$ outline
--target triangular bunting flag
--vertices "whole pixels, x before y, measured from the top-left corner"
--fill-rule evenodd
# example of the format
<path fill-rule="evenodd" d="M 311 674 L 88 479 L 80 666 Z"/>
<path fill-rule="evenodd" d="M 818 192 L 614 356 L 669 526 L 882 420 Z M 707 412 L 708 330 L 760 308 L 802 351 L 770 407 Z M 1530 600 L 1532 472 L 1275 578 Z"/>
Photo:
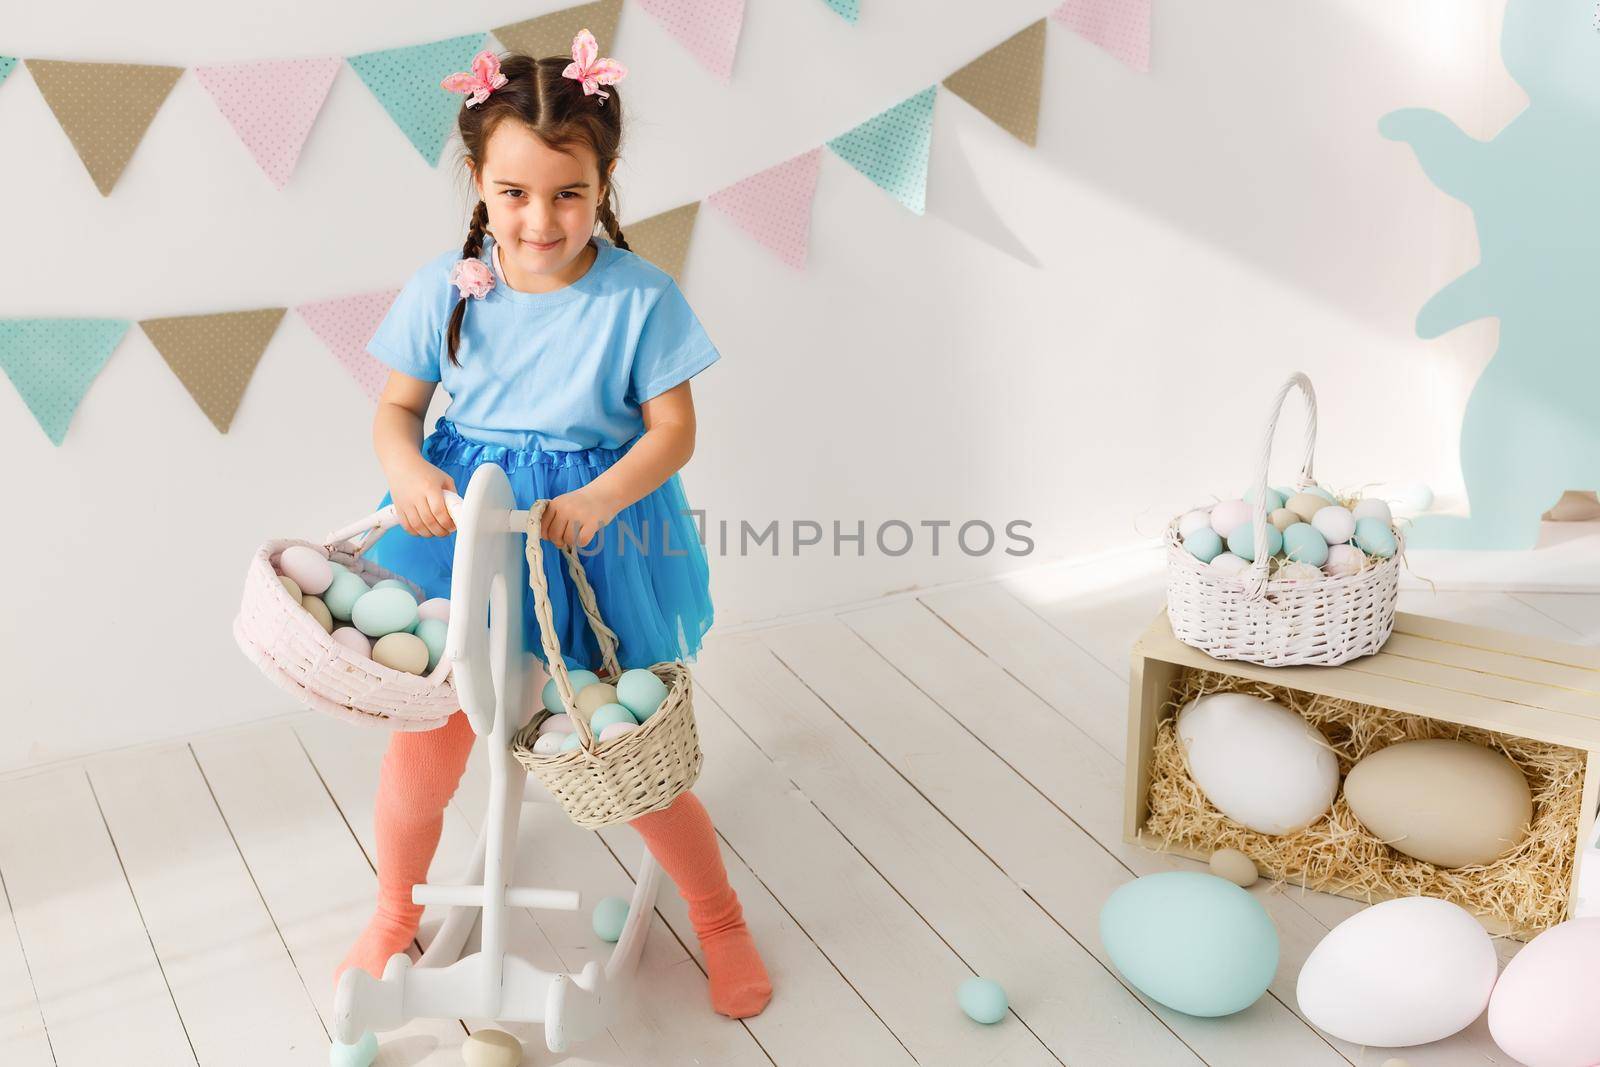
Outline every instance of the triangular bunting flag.
<path fill-rule="evenodd" d="M 587 28 L 596 38 L 604 55 L 615 37 L 622 0 L 598 0 L 509 25 L 495 28 L 490 32 L 509 50 L 535 58 L 554 56 L 570 57 L 572 40 L 580 30 Z"/>
<path fill-rule="evenodd" d="M 1142 72 L 1149 72 L 1151 0 L 1067 0 L 1060 7 L 1051 12 L 1051 16 L 1126 64 Z"/>
<path fill-rule="evenodd" d="M 430 166 L 437 165 L 464 98 L 461 94 L 444 90 L 439 84 L 448 74 L 468 70 L 473 56 L 484 47 L 487 34 L 478 33 L 421 45 L 366 53 L 350 57 L 348 61 Z"/>
<path fill-rule="evenodd" d="M 726 213 L 738 225 L 790 266 L 803 270 L 806 262 L 811 207 L 823 150 L 819 147 L 709 195 L 705 202 Z"/>
<path fill-rule="evenodd" d="M 1041 19 L 946 78 L 943 84 L 1025 143 L 1035 146 L 1040 102 L 1045 42 L 1045 21 Z"/>
<path fill-rule="evenodd" d="M 857 22 L 859 17 L 859 5 L 858 0 L 823 0 L 829 7 L 852 24 Z"/>
<path fill-rule="evenodd" d="M 931 87 L 870 119 L 846 133 L 827 142 L 834 152 L 917 214 L 924 213 L 928 161 L 931 142 L 933 112 L 937 86 Z"/>
<path fill-rule="evenodd" d="M 366 352 L 366 347 L 398 295 L 399 289 L 371 293 L 299 305 L 296 309 L 312 330 L 333 353 L 368 397 L 376 402 L 387 380 L 389 368 Z"/>
<path fill-rule="evenodd" d="M 628 225 L 624 229 L 624 236 L 633 252 L 662 269 L 681 284 L 681 274 L 687 255 L 690 238 L 699 207 L 699 202 L 693 202 Z"/>
<path fill-rule="evenodd" d="M 51 441 L 58 446 L 62 444 L 72 418 L 86 392 L 126 332 L 129 322 L 121 320 L 72 319 L 0 319 L 0 364 Z"/>
<path fill-rule="evenodd" d="M 662 22 L 667 30 L 707 69 L 725 83 L 730 80 L 744 11 L 744 0 L 639 0 L 640 5 Z"/>
<path fill-rule="evenodd" d="M 286 310 L 282 307 L 258 310 L 142 320 L 139 325 L 218 431 L 226 433 L 255 368 Z"/>
<path fill-rule="evenodd" d="M 277 60 L 195 68 L 195 74 L 256 161 L 277 188 L 284 189 L 296 165 L 304 143 L 343 61 L 340 57 L 308 59 Z"/>
<path fill-rule="evenodd" d="M 0 82 L 4 82 L 6 78 L 14 67 L 16 62 L 15 57 L 4 56 L 0 56 Z"/>
<path fill-rule="evenodd" d="M 40 91 L 103 195 L 109 195 L 154 117 L 183 71 L 181 67 L 55 61 L 30 59 L 25 62 Z"/>

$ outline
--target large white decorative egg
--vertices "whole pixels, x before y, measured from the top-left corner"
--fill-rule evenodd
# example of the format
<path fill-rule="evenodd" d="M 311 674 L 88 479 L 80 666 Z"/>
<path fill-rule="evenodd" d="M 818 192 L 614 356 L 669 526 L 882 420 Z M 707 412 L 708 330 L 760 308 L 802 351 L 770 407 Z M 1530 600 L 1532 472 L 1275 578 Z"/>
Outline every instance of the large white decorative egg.
<path fill-rule="evenodd" d="M 1210 802 L 1227 817 L 1257 832 L 1279 836 L 1301 829 L 1323 815 L 1332 805 L 1340 782 L 1337 758 L 1320 733 L 1300 715 L 1282 704 L 1244 693 L 1217 693 L 1200 697 L 1184 707 L 1178 715 L 1177 732 L 1185 750 L 1190 774 Z"/>
<path fill-rule="evenodd" d="M 1415 895 L 1383 902 L 1360 911 L 1334 928 L 1318 943 L 1303 965 L 1297 983 L 1297 1001 L 1306 1018 L 1326 1033 L 1355 1044 L 1382 1047 L 1405 1047 L 1441 1040 L 1469 1027 L 1486 1008 L 1497 979 L 1498 959 L 1488 933 L 1472 915 L 1451 902 Z"/>
<path fill-rule="evenodd" d="M 1488 1025 L 1495 1043 L 1521 1063 L 1544 1067 L 1584 1067 L 1600 1062 L 1600 1012 L 1596 1012 L 1596 997 L 1600 992 L 1600 916 L 1565 921 L 1540 933 L 1511 959 L 1492 992 L 1488 1012 Z"/>

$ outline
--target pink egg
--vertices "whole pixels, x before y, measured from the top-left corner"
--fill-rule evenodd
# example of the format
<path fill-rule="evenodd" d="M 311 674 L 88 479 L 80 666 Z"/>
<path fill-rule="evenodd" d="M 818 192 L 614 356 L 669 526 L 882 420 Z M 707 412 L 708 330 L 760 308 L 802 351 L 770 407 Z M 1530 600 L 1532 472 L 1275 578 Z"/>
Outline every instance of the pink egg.
<path fill-rule="evenodd" d="M 619 722 L 605 727 L 599 735 L 599 742 L 604 743 L 638 728 L 638 723 Z"/>
<path fill-rule="evenodd" d="M 1251 506 L 1242 499 L 1223 500 L 1213 507 L 1210 514 L 1210 525 L 1224 540 L 1240 526 L 1248 522 L 1252 515 Z"/>
<path fill-rule="evenodd" d="M 1600 916 L 1569 920 L 1547 929 L 1524 946 L 1508 963 L 1495 986 L 1488 1007 L 1488 1025 L 1495 1043 L 1518 1062 L 1534 1065 L 1585 1065 L 1600 1062 L 1600 1016 L 1594 1009 L 1594 994 L 1600 990 Z"/>
<path fill-rule="evenodd" d="M 332 639 L 358 652 L 364 657 L 371 658 L 372 644 L 370 639 L 358 630 L 349 626 L 341 626 L 332 631 Z"/>
<path fill-rule="evenodd" d="M 333 578 L 333 570 L 326 556 L 321 550 L 301 545 L 293 545 L 283 550 L 280 557 L 279 568 L 283 574 L 294 580 L 304 594 L 319 596 L 328 590 Z"/>
<path fill-rule="evenodd" d="M 539 727 L 537 733 L 542 735 L 551 732 L 565 734 L 574 732 L 575 727 L 568 715 L 564 714 L 555 714 L 544 720 Z"/>
<path fill-rule="evenodd" d="M 432 618 L 448 622 L 450 613 L 450 601 L 445 598 L 434 598 L 423 601 L 418 607 L 418 613 L 419 619 L 427 619 Z"/>

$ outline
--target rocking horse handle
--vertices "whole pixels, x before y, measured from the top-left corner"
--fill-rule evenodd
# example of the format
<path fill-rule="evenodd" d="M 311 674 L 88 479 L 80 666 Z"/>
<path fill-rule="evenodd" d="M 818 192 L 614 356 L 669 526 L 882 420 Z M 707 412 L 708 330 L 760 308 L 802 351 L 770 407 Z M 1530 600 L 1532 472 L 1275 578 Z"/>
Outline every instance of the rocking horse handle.
<path fill-rule="evenodd" d="M 534 595 L 534 609 L 540 625 L 541 637 L 550 675 L 554 680 L 563 705 L 580 739 L 580 745 L 586 754 L 593 755 L 596 743 L 587 723 L 577 712 L 574 693 L 555 628 L 547 581 L 542 562 L 541 531 L 543 513 L 549 499 L 534 501 L 528 512 L 526 532 L 526 554 L 529 565 L 530 587 Z M 561 546 L 572 581 L 581 601 L 590 626 L 600 645 L 604 669 L 613 680 L 622 673 L 616 657 L 617 637 L 601 618 L 594 594 L 578 556 L 571 547 Z"/>

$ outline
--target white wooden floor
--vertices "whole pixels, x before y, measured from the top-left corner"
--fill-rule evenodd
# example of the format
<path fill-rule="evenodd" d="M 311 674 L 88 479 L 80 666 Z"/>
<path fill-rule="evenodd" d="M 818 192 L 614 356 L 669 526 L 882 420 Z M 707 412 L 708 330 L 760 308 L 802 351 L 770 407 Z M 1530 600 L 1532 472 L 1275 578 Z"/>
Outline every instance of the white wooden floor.
<path fill-rule="evenodd" d="M 707 760 L 698 791 L 717 821 L 728 865 L 778 989 L 766 1013 L 741 1024 L 710 1011 L 697 945 L 670 885 L 644 955 L 636 1011 L 579 1055 L 552 1058 L 531 1028 L 521 1028 L 529 1064 L 1075 1064 L 1376 1064 L 1393 1054 L 1350 1046 L 1315 1032 L 1296 1012 L 1294 981 L 1305 956 L 1326 930 L 1361 907 L 1342 898 L 1257 886 L 1282 938 L 1282 966 L 1268 995 L 1237 1017 L 1204 1020 L 1164 1010 L 1133 993 L 1110 968 L 1097 936 L 1098 907 L 1116 886 L 1135 876 L 1188 863 L 1124 845 L 1119 834 L 1128 646 L 1161 606 L 1162 586 L 1145 561 L 1133 559 L 927 593 L 711 640 L 696 669 L 696 709 Z M 6 1067 L 273 1066 L 326 1063 L 332 970 L 366 919 L 374 896 L 372 804 L 384 735 L 308 713 L 175 744 L 124 751 L 0 780 L 0 1056 Z M 517 945 L 542 968 L 575 970 L 606 948 L 588 930 L 588 903 L 627 892 L 641 844 L 626 826 L 596 835 L 574 829 L 552 805 L 528 806 L 524 881 L 582 889 L 587 905 L 578 914 L 518 913 Z M 1402 608 L 1588 643 L 1600 642 L 1600 595 L 1405 592 Z M 384 1037 L 381 1064 L 459 1064 L 462 1038 L 481 1021 L 420 1023 Z M 454 874 L 483 811 L 485 782 L 477 760 L 449 810 L 435 878 Z M 955 1006 L 955 987 L 974 972 L 1006 987 L 1014 1013 L 992 1028 L 969 1022 Z M 1405 1052 L 1412 1066 L 1511 1062 L 1491 1044 L 1482 1022 L 1452 1041 Z"/>

